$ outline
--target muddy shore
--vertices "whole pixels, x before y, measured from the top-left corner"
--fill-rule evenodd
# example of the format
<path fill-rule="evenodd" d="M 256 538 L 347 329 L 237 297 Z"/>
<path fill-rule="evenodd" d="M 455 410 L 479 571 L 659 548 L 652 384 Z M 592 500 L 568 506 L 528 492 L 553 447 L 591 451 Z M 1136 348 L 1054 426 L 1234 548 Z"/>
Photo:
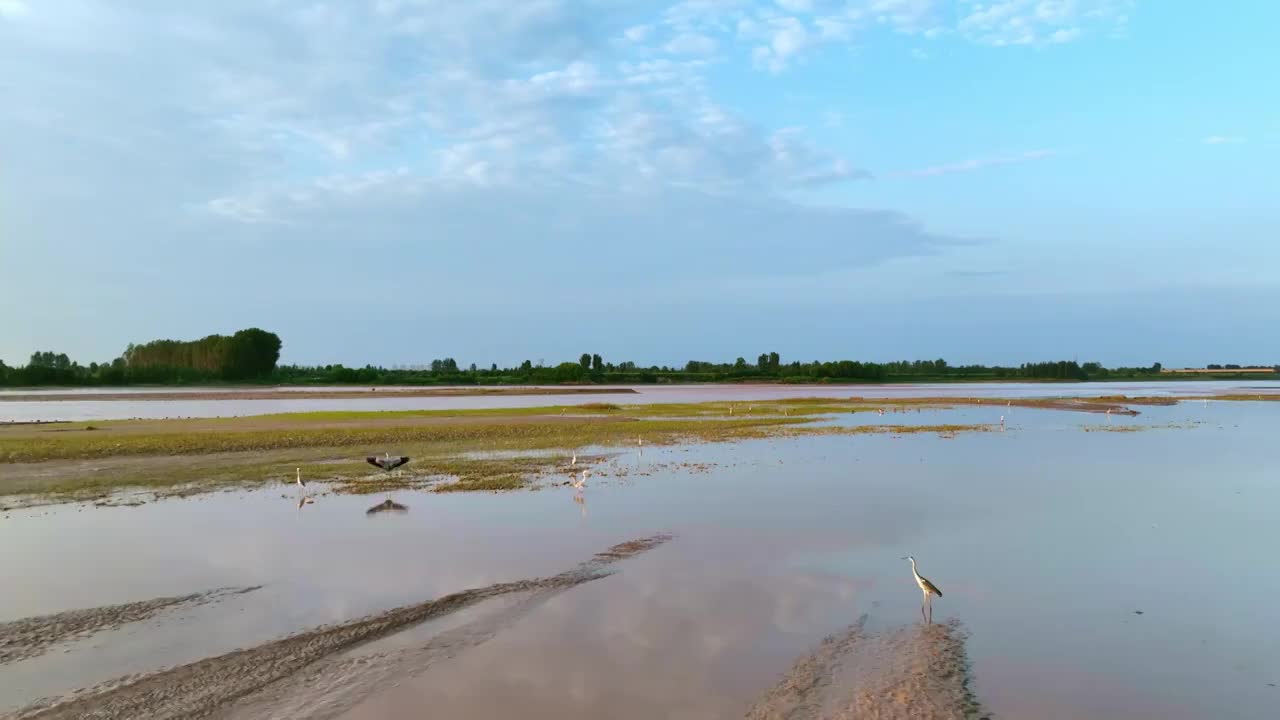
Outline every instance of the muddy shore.
<path fill-rule="evenodd" d="M 252 388 L 221 390 L 179 390 L 159 392 L 77 393 L 0 393 L 0 402 L 114 401 L 201 400 L 267 400 L 364 399 L 444 397 L 489 396 L 590 395 L 637 394 L 633 388 L 622 388 L 570 386 L 557 387 L 470 387 L 383 389 L 339 389 L 308 391 L 271 388 L 257 389 Z"/>
<path fill-rule="evenodd" d="M 610 575 L 611 565 L 657 547 L 671 539 L 671 535 L 659 534 L 615 545 L 570 570 L 554 576 L 503 583 L 463 591 L 335 625 L 322 626 L 267 643 L 139 677 L 125 677 L 63 697 L 40 701 L 7 717 L 18 719 L 65 719 L 91 717 L 109 720 L 226 717 L 233 704 L 276 703 L 287 701 L 300 678 L 305 679 L 311 666 L 351 649 L 408 628 L 500 596 L 519 594 L 532 595 L 565 590 Z M 343 702 L 325 701 L 331 711 L 359 699 L 351 688 L 372 691 L 374 685 L 354 683 L 341 689 Z M 109 608 L 76 612 L 102 616 Z M 447 644 L 449 652 L 459 652 L 466 644 Z M 493 634 L 477 633 L 471 637 L 475 643 Z M 254 694 L 270 689 L 262 698 Z M 263 716 L 255 710 L 251 717 Z"/>

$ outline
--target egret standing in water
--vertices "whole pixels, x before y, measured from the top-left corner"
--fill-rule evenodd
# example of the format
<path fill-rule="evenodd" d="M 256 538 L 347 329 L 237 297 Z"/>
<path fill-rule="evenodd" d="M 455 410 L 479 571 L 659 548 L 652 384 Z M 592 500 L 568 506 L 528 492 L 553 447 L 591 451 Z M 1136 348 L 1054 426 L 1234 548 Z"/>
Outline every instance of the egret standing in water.
<path fill-rule="evenodd" d="M 928 623 L 932 622 L 931 596 L 935 595 L 942 598 L 942 592 L 930 581 L 919 574 L 916 568 L 916 562 L 912 556 L 902 558 L 910 561 L 912 568 L 913 575 L 923 594 L 923 602 L 921 607 L 922 617 Z M 926 607 L 929 611 L 926 617 Z"/>
<path fill-rule="evenodd" d="M 300 467 L 296 469 L 296 477 L 295 482 L 298 487 L 305 489 L 306 485 L 305 481 L 301 477 L 300 471 Z"/>

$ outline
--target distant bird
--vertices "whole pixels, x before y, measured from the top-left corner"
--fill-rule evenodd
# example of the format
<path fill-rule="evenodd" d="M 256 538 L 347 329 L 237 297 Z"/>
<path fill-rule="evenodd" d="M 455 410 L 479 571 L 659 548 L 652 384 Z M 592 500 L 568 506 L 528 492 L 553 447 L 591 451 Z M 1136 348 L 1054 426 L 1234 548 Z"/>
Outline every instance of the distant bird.
<path fill-rule="evenodd" d="M 311 498 L 306 496 L 300 496 L 298 501 L 297 508 L 300 511 L 304 505 L 309 504 L 313 504 L 314 500 Z"/>
<path fill-rule="evenodd" d="M 301 477 L 300 468 L 296 468 L 296 477 L 295 481 L 297 486 L 300 488 L 306 488 L 306 483 Z"/>
<path fill-rule="evenodd" d="M 1000 424 L 1002 428 L 1003 429 L 1005 425 L 1005 416 L 1001 414 L 1000 419 Z"/>
<path fill-rule="evenodd" d="M 575 466 L 576 464 L 576 450 L 572 455 L 571 462 L 571 466 Z"/>
<path fill-rule="evenodd" d="M 638 436 L 637 441 L 638 446 L 642 446 L 643 444 L 643 440 L 640 436 L 639 438 Z"/>
<path fill-rule="evenodd" d="M 575 489 L 582 489 L 589 474 L 589 470 L 584 469 L 581 473 L 581 475 L 576 477 L 571 486 Z"/>
<path fill-rule="evenodd" d="M 916 562 L 912 556 L 902 558 L 910 561 L 912 568 L 913 575 L 923 594 L 923 603 L 921 607 L 922 617 L 928 623 L 932 622 L 931 596 L 935 595 L 942 598 L 942 592 L 930 581 L 919 574 L 916 568 Z M 927 606 L 929 614 L 924 614 Z"/>
<path fill-rule="evenodd" d="M 386 452 L 383 457 L 373 456 L 367 456 L 366 461 L 370 464 L 389 472 L 406 464 L 411 460 L 408 456 L 391 456 Z"/>

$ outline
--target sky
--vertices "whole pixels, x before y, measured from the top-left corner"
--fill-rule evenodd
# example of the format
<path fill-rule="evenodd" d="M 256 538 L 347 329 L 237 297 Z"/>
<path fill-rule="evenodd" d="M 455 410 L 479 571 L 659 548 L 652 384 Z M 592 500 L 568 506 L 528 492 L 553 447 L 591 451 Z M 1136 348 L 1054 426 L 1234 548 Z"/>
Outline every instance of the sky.
<path fill-rule="evenodd" d="M 257 325 L 283 337 L 282 363 L 417 365 L 446 355 L 464 363 L 560 362 L 588 352 L 649 366 L 780 352 L 784 360 L 944 358 L 950 362 L 1004 364 L 1071 357 L 1114 364 L 1280 363 L 1280 43 L 1280 3 L 1264 0 L 532 0 L 374 0 L 370 2 L 93 0 L 0 0 L 0 360 L 19 365 L 35 350 L 65 352 L 84 363 L 114 359 L 130 341 L 195 338 Z"/>

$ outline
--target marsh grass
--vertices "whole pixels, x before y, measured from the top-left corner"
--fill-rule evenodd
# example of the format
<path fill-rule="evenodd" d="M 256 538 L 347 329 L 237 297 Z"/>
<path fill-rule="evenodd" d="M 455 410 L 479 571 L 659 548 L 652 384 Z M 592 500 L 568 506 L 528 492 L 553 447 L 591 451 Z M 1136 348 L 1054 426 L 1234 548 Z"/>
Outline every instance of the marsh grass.
<path fill-rule="evenodd" d="M 509 490 L 566 470 L 570 448 L 630 446 L 642 438 L 647 445 L 731 441 L 790 435 L 936 434 L 950 438 L 961 432 L 990 432 L 999 426 L 934 424 L 813 425 L 815 418 L 882 410 L 941 410 L 967 405 L 1006 405 L 1050 409 L 1132 411 L 1120 404 L 1166 404 L 1168 399 L 1113 397 L 1100 399 L 903 398 L 899 399 L 819 398 L 624 406 L 600 402 L 583 405 L 463 410 L 329 411 L 232 418 L 173 420 L 101 421 L 85 424 L 0 426 L 0 496 L 26 496 L 25 504 L 101 498 L 127 487 L 143 488 L 161 495 L 180 495 L 216 489 L 292 482 L 295 466 L 309 482 L 330 482 L 337 491 L 367 493 L 408 488 L 429 488 L 436 491 Z M 389 477 L 367 466 L 362 457 L 388 451 L 414 458 L 399 477 Z M 1139 425 L 1085 426 L 1086 431 L 1134 432 Z M 1225 399 L 1255 400 L 1255 394 Z M 599 459 L 578 458 L 588 466 Z"/>

